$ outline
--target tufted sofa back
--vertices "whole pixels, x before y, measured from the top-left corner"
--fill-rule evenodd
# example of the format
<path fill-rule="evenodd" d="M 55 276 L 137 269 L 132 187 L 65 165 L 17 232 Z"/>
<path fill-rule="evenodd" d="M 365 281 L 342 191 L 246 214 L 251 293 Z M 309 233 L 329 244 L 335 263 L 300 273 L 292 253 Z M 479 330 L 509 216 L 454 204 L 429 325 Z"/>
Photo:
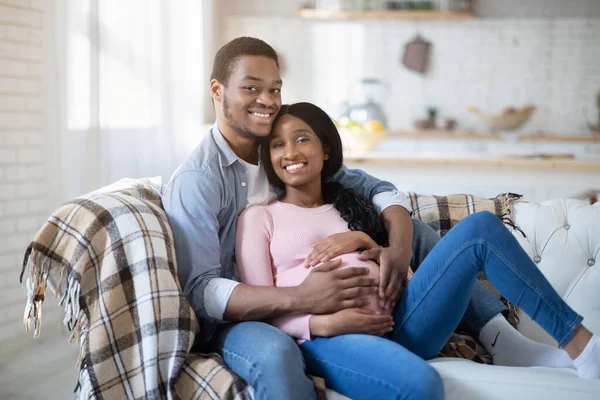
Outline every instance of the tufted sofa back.
<path fill-rule="evenodd" d="M 514 222 L 523 230 L 527 237 L 523 238 L 519 232 L 513 232 L 516 238 L 560 295 L 576 311 L 584 316 L 584 324 L 595 333 L 600 333 L 600 202 L 592 205 L 579 200 L 562 198 L 548 201 L 539 204 L 522 201 L 516 202 L 513 207 Z M 526 316 L 522 314 L 519 328 L 522 333 L 535 340 L 556 345 L 552 338 Z"/>

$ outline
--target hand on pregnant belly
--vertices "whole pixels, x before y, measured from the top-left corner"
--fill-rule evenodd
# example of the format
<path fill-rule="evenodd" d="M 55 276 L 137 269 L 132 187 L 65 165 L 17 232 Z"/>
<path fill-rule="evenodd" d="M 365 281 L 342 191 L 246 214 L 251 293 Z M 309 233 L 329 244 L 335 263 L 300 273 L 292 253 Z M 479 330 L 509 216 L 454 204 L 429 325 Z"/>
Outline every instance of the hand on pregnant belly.
<path fill-rule="evenodd" d="M 330 315 L 316 315 L 312 316 L 310 321 L 311 333 L 316 336 L 328 337 L 346 334 L 368 334 L 381 336 L 389 332 L 393 329 L 394 323 L 391 315 L 381 315 L 371 310 L 360 308 L 346 309 Z"/>
<path fill-rule="evenodd" d="M 365 233 L 358 231 L 350 231 L 341 233 L 333 234 L 313 245 L 311 253 L 306 258 L 305 263 L 305 267 L 313 267 L 323 262 L 328 261 L 340 255 L 354 252 L 361 249 L 376 247 L 376 243 Z"/>

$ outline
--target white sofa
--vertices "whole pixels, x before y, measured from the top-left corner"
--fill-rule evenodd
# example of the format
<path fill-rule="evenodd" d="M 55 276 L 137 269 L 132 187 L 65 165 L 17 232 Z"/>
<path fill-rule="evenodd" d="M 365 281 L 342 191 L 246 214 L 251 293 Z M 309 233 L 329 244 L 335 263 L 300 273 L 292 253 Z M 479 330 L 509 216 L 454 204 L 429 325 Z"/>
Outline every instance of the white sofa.
<path fill-rule="evenodd" d="M 584 317 L 584 324 L 595 333 L 600 333 L 600 203 L 593 205 L 574 199 L 556 199 L 539 204 L 520 201 L 516 203 L 513 210 L 515 223 L 526 233 L 527 239 L 517 232 L 513 232 L 523 247 L 566 302 Z M 563 369 L 507 367 L 479 364 L 461 359 L 440 358 L 429 361 L 443 378 L 446 396 L 449 400 L 496 399 L 526 400 L 543 399 L 547 400 L 560 399 L 600 399 L 600 380 L 582 380 L 577 377 L 575 370 Z M 523 334 L 535 340 L 557 346 L 556 342 L 523 313 L 519 329 Z M 328 389 L 328 400 L 339 400 L 348 398 Z"/>

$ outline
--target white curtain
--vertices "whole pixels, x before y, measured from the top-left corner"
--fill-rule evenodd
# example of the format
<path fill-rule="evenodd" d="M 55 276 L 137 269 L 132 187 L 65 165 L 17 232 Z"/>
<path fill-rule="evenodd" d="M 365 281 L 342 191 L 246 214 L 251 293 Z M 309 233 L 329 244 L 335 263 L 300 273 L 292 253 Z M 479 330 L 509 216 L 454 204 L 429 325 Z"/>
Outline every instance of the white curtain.
<path fill-rule="evenodd" d="M 124 177 L 140 177 L 161 175 L 166 181 L 177 166 L 200 139 L 203 132 L 203 96 L 206 91 L 206 74 L 204 60 L 206 37 L 202 19 L 207 5 L 201 0 L 69 0 L 62 3 L 63 31 L 58 36 L 65 44 L 57 47 L 66 61 L 62 67 L 63 94 L 64 102 L 62 106 L 64 127 L 60 157 L 62 162 L 63 200 L 113 182 Z"/>

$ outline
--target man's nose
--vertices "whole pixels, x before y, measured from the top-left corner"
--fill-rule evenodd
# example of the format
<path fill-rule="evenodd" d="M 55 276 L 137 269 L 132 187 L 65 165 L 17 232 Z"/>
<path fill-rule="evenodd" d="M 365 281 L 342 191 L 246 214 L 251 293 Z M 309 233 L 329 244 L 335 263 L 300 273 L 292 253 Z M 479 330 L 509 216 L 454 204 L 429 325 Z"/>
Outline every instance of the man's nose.
<path fill-rule="evenodd" d="M 270 108 L 274 107 L 275 105 L 275 98 L 276 94 L 272 93 L 269 91 L 262 91 L 257 100 L 258 103 Z"/>

